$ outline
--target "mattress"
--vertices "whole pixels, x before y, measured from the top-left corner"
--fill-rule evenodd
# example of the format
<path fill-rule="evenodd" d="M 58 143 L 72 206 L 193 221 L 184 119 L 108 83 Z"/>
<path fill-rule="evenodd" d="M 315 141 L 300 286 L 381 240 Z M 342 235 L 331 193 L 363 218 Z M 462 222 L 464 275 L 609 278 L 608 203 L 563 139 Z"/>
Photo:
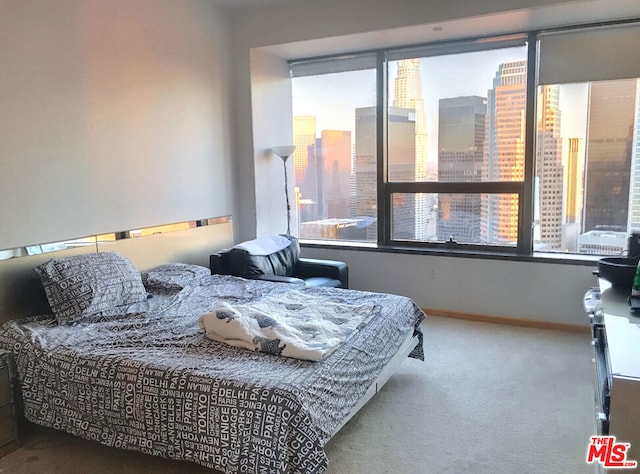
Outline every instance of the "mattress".
<path fill-rule="evenodd" d="M 61 326 L 49 314 L 10 322 L 0 326 L 0 348 L 14 351 L 26 418 L 33 422 L 111 446 L 174 459 L 190 461 L 224 472 L 323 472 L 328 465 L 324 445 L 333 436 L 410 333 L 420 335 L 420 343 L 409 356 L 422 359 L 422 341 L 419 325 L 425 315 L 409 298 L 388 294 L 330 288 L 304 288 L 300 286 L 219 275 L 203 277 L 179 291 L 152 293 L 148 300 L 128 308 L 126 314 Z M 246 350 L 208 339 L 197 323 L 199 316 L 221 302 L 249 304 L 277 294 L 284 300 L 293 289 L 348 306 L 370 304 L 374 314 L 327 358 L 317 363 Z"/>

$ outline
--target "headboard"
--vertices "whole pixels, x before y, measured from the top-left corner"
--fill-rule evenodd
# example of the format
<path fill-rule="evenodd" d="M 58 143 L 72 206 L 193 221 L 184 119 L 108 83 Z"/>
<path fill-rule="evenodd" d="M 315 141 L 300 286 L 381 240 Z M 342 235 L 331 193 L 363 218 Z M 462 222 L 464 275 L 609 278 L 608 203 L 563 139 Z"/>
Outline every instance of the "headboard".
<path fill-rule="evenodd" d="M 12 319 L 16 319 L 38 314 L 45 314 L 51 312 L 43 288 L 34 268 L 50 259 L 102 251 L 115 251 L 130 259 L 141 272 L 161 264 L 179 262 L 208 266 L 210 254 L 233 245 L 233 233 L 231 221 L 218 224 L 210 225 L 172 232 L 105 242 L 42 254 L 9 259 L 0 261 L 0 323 Z"/>

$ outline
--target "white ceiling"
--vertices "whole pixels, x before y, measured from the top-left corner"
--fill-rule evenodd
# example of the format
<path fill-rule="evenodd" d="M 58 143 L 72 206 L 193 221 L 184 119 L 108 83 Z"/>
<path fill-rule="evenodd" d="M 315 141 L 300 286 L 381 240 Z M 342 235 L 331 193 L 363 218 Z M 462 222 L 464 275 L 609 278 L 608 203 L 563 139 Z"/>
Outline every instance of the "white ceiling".
<path fill-rule="evenodd" d="M 313 40 L 294 42 L 264 47 L 272 54 L 287 59 L 339 54 L 405 45 L 473 37 L 478 37 L 559 27 L 570 25 L 586 24 L 601 21 L 640 17 L 640 0 L 580 0 L 576 2 L 568 2 L 539 7 L 458 19 L 423 25 L 419 25 Z M 239 0 L 248 3 L 273 2 L 284 2 L 290 0 Z M 228 2 L 234 0 L 215 0 Z"/>

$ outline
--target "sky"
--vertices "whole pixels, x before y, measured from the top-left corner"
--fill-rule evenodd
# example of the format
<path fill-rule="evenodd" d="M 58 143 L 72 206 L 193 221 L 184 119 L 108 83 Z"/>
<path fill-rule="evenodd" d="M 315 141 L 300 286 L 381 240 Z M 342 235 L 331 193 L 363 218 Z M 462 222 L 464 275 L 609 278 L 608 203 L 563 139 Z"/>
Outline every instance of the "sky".
<path fill-rule="evenodd" d="M 440 98 L 475 95 L 487 98 L 487 91 L 493 87 L 493 80 L 500 64 L 505 62 L 527 59 L 526 46 L 431 57 L 421 59 L 421 76 L 426 115 L 429 155 L 430 159 L 437 159 L 438 102 Z M 296 78 L 292 80 L 293 115 L 316 115 L 318 137 L 322 130 L 350 130 L 355 138 L 355 108 L 375 106 L 376 100 L 375 69 Z M 567 137 L 585 137 L 587 88 L 585 84 L 561 85 L 560 97 L 562 116 L 562 136 Z M 389 61 L 389 97 L 391 106 L 394 96 L 394 80 L 397 74 L 397 61 Z"/>

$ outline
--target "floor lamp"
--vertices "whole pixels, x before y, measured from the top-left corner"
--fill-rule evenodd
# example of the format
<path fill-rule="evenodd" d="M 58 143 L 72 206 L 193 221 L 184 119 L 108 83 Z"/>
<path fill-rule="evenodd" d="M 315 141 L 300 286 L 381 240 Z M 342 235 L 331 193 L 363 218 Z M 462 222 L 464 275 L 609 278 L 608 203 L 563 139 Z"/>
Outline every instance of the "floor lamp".
<path fill-rule="evenodd" d="M 286 163 L 289 157 L 294 153 L 295 149 L 295 145 L 289 145 L 287 146 L 278 146 L 271 149 L 272 153 L 278 156 L 282 159 L 284 168 L 284 176 L 285 194 L 287 210 L 287 231 L 286 236 L 290 235 L 290 211 L 291 209 L 289 200 L 288 187 L 287 170 Z"/>

